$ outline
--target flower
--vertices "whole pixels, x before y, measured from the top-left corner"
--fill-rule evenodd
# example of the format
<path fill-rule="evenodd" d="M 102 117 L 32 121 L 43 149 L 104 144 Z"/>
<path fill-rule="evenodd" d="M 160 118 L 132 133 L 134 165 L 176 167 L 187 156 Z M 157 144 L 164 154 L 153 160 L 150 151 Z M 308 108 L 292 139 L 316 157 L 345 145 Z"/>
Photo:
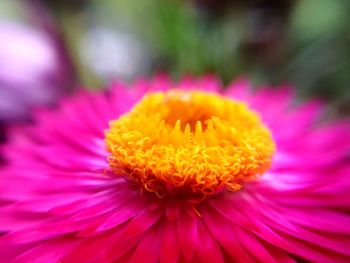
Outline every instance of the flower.
<path fill-rule="evenodd" d="M 1 170 L 0 199 L 0 231 L 4 234 L 0 239 L 0 261 L 5 262 L 252 262 L 348 262 L 350 258 L 349 194 L 350 186 L 348 156 L 350 145 L 349 123 L 345 121 L 320 122 L 323 105 L 313 100 L 296 106 L 291 88 L 272 89 L 267 87 L 252 93 L 247 80 L 239 79 L 222 92 L 216 78 L 184 79 L 175 85 L 163 76 L 150 81 L 138 81 L 129 89 L 117 82 L 107 93 L 94 94 L 85 91 L 62 102 L 62 107 L 53 112 L 46 110 L 38 112 L 36 124 L 23 130 L 14 129 L 5 148 L 8 165 Z"/>
<path fill-rule="evenodd" d="M 58 52 L 55 48 L 53 41 L 46 35 L 38 30 L 15 23 L 5 22 L 0 22 L 0 122 L 10 122 L 23 120 L 29 117 L 29 113 L 31 108 L 38 106 L 48 105 L 54 102 L 56 98 L 62 91 L 62 87 L 67 84 L 66 79 L 67 75 L 63 66 Z"/>

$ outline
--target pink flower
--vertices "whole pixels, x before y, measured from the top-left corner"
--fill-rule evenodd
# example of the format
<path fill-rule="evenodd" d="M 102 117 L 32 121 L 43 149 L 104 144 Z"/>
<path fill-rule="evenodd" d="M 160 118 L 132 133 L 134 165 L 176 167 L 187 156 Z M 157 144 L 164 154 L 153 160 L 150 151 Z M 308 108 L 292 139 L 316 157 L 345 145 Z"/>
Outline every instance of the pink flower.
<path fill-rule="evenodd" d="M 284 86 L 278 89 L 264 88 L 252 93 L 247 81 L 241 79 L 235 82 L 224 91 L 220 91 L 220 84 L 213 78 L 185 79 L 174 85 L 164 76 L 151 81 L 138 81 L 130 90 L 121 84 L 114 84 L 108 93 L 93 94 L 85 92 L 63 101 L 61 108 L 53 112 L 45 110 L 38 113 L 36 124 L 25 129 L 14 129 L 5 149 L 9 164 L 1 170 L 0 197 L 0 231 L 4 234 L 0 239 L 0 262 L 250 262 L 350 262 L 350 167 L 348 161 L 350 145 L 349 123 L 345 121 L 320 122 L 323 106 L 315 101 L 296 104 L 292 90 Z M 171 86 L 179 89 L 169 92 Z M 253 111 L 237 100 L 246 103 Z M 133 107 L 143 97 L 142 101 Z"/>

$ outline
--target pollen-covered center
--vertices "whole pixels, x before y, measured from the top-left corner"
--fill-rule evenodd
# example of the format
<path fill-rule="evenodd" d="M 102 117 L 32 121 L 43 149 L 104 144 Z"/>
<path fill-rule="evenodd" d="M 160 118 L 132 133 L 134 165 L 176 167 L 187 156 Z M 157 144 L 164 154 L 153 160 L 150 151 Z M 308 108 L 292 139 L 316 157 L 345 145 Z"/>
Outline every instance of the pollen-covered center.
<path fill-rule="evenodd" d="M 269 168 L 275 148 L 270 132 L 262 123 L 258 115 L 249 109 L 244 103 L 231 100 L 222 96 L 198 91 L 186 91 L 177 90 L 172 91 L 147 94 L 131 111 L 110 123 L 110 128 L 106 133 L 106 142 L 108 150 L 112 154 L 107 158 L 111 168 L 115 174 L 124 176 L 136 182 L 145 190 L 155 193 L 158 197 L 171 196 L 195 196 L 204 197 L 226 189 L 233 191 L 239 190 L 244 182 L 255 179 Z"/>

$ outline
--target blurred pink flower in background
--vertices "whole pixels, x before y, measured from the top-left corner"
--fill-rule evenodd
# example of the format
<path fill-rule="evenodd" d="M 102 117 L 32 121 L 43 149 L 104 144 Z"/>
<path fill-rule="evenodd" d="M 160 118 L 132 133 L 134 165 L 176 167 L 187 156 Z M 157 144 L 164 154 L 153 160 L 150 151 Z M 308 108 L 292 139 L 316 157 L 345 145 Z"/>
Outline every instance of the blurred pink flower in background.
<path fill-rule="evenodd" d="M 52 104 L 67 86 L 67 69 L 63 63 L 52 39 L 43 32 L 27 26 L 16 23 L 4 22 L 0 22 L 0 118 L 0 122 L 11 122 L 22 121 L 28 119 L 30 115 L 30 110 L 34 107 Z"/>
<path fill-rule="evenodd" d="M 221 92 L 219 82 L 212 78 L 185 79 L 179 83 L 173 83 L 164 77 L 152 81 L 140 81 L 129 89 L 121 84 L 115 84 L 109 92 L 94 94 L 86 91 L 64 101 L 62 107 L 53 112 L 45 110 L 38 113 L 36 124 L 25 129 L 12 131 L 10 141 L 4 148 L 9 164 L 1 170 L 0 197 L 0 231 L 4 234 L 0 239 L 0 262 L 165 262 L 243 262 L 349 262 L 350 258 L 350 197 L 349 158 L 350 142 L 349 123 L 345 121 L 320 122 L 324 107 L 318 101 L 309 101 L 296 105 L 292 90 L 286 87 L 278 89 L 266 88 L 253 92 L 245 80 L 237 81 Z M 214 153 L 228 146 L 246 147 L 246 143 L 236 143 L 239 138 L 257 139 L 247 146 L 251 151 L 238 156 L 238 160 L 248 160 L 254 163 L 265 143 L 246 130 L 241 135 L 233 125 L 240 110 L 261 116 L 253 119 L 270 129 L 276 148 L 271 167 L 254 180 L 243 181 L 242 188 L 231 192 L 225 188 L 210 193 L 203 199 L 197 199 L 192 190 L 213 179 L 211 175 L 189 188 L 183 188 L 179 195 L 167 191 L 177 188 L 170 179 L 160 197 L 151 191 L 156 187 L 161 187 L 164 182 L 154 181 L 155 176 L 166 176 L 167 163 L 176 166 L 180 161 L 188 172 L 204 164 L 203 174 L 212 172 L 221 179 L 233 174 L 216 174 L 215 161 L 223 157 Z M 206 144 L 195 145 L 197 138 L 205 137 L 219 141 L 209 162 L 214 162 L 214 166 L 196 162 L 195 157 L 184 161 L 178 155 L 163 159 L 153 162 L 153 155 L 137 160 L 133 154 L 133 146 L 146 148 L 144 155 L 154 151 L 152 147 L 178 145 L 180 151 L 192 143 L 196 146 L 196 159 L 203 146 L 210 154 Z M 164 112 L 174 121 L 180 116 L 197 125 L 195 133 L 189 125 L 182 131 L 163 119 L 163 126 L 148 126 Z M 124 132 L 106 133 L 110 120 L 118 120 L 112 128 L 129 121 L 132 115 L 123 115 L 132 109 L 136 116 L 128 125 L 133 125 L 134 121 L 147 120 L 142 124 Z M 155 99 L 165 94 L 165 98 L 156 113 L 152 109 L 149 114 L 145 103 L 134 106 L 145 94 Z M 193 86 L 217 99 L 198 101 L 191 100 Z M 226 113 L 227 108 L 221 106 L 232 99 L 238 110 L 221 116 L 212 113 L 217 110 Z M 111 145 L 105 139 L 108 134 L 112 138 L 125 140 L 123 144 Z M 164 145 L 153 139 L 164 140 L 168 138 L 161 135 L 168 131 L 169 138 L 179 138 Z M 148 184 L 133 180 L 138 172 L 150 176 L 143 178 Z M 116 170 L 121 161 L 130 160 L 127 170 Z M 148 172 L 159 165 L 166 172 L 158 174 Z M 223 139 L 231 133 L 238 139 L 228 142 Z M 171 87 L 181 88 L 183 93 L 169 92 Z M 120 153 L 112 156 L 116 162 L 111 164 L 111 149 Z M 252 171 L 250 166 L 240 166 L 241 171 Z M 215 123 L 206 129 L 206 121 L 210 120 Z M 138 137 L 146 129 L 151 135 Z M 167 105 L 176 110 L 165 111 Z M 190 115 L 194 104 L 197 109 Z M 219 137 L 209 137 L 212 133 Z"/>

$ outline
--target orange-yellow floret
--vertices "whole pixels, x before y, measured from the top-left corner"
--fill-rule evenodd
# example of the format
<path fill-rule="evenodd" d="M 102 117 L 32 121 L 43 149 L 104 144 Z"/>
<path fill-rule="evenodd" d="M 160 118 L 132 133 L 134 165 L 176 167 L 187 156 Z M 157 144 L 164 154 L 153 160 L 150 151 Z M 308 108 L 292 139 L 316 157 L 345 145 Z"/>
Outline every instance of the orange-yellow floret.
<path fill-rule="evenodd" d="M 215 94 L 196 91 L 189 91 L 173 90 L 173 91 L 153 93 L 148 94 L 130 111 L 116 120 L 110 122 L 110 128 L 106 133 L 106 142 L 107 148 L 111 155 L 107 158 L 111 168 L 116 174 L 125 176 L 139 184 L 143 189 L 156 194 L 160 197 L 176 195 L 184 195 L 205 196 L 213 194 L 225 189 L 233 191 L 239 190 L 244 182 L 255 179 L 270 167 L 272 156 L 275 150 L 275 145 L 269 131 L 262 123 L 258 115 L 243 103 Z"/>

